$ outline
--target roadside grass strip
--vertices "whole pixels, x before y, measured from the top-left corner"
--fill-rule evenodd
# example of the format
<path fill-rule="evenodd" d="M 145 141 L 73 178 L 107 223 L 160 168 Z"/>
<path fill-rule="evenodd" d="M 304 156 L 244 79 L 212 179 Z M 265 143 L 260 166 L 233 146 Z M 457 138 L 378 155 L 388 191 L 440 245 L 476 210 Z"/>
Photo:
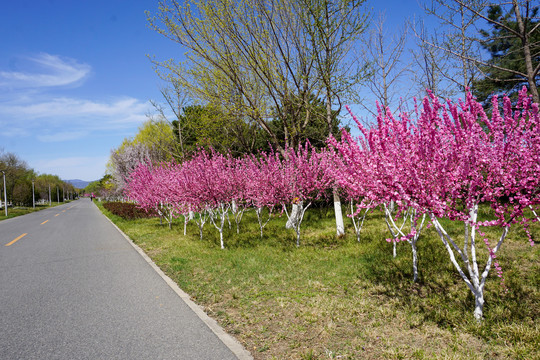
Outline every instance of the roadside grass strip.
<path fill-rule="evenodd" d="M 540 249 L 529 245 L 524 231 L 518 227 L 512 228 L 497 258 L 500 262 L 508 293 L 495 272 L 486 279 L 486 309 L 482 325 L 476 322 L 470 310 L 475 300 L 461 282 L 433 228 L 426 229 L 418 243 L 419 261 L 419 282 L 412 283 L 411 252 L 409 244 L 398 244 L 396 258 L 392 258 L 392 244 L 385 241 L 388 235 L 383 212 L 376 210 L 368 214 L 358 243 L 350 223 L 346 229 L 346 237 L 336 238 L 333 210 L 324 208 L 307 209 L 301 248 L 296 248 L 294 231 L 285 229 L 286 216 L 271 217 L 261 240 L 256 214 L 252 211 L 246 212 L 237 235 L 234 221 L 231 227 L 225 226 L 226 250 L 220 250 L 219 234 L 212 226 L 205 227 L 203 239 L 199 239 L 199 229 L 194 222 L 187 223 L 187 236 L 183 235 L 183 218 L 175 219 L 171 231 L 156 218 L 127 220 L 107 212 L 98 201 L 97 206 L 144 251 L 183 290 L 229 333 L 235 336 L 256 359 L 479 359 L 540 359 L 538 320 L 540 316 Z M 462 232 L 462 227 L 448 222 L 444 224 L 456 238 Z M 531 224 L 531 231 L 536 237 L 540 230 L 540 224 Z M 485 231 L 487 239 L 497 236 L 498 229 Z M 488 254 L 486 249 L 480 247 L 477 255 L 485 259 Z M 483 213 L 489 214 L 490 208 L 482 208 Z"/>

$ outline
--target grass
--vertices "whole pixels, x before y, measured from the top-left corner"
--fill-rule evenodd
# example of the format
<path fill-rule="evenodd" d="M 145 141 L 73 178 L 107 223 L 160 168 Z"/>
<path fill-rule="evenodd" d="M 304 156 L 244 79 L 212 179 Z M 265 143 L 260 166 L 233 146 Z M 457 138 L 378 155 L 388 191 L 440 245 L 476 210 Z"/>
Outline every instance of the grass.
<path fill-rule="evenodd" d="M 18 206 L 14 207 L 8 207 L 8 215 L 6 218 L 5 214 L 5 210 L 4 208 L 0 209 L 0 221 L 3 220 L 15 217 L 42 210 L 60 205 L 65 203 L 52 202 L 52 206 L 46 205 L 36 205 L 35 209 L 32 207 L 22 207 Z"/>
<path fill-rule="evenodd" d="M 125 220 L 106 211 L 98 202 L 99 207 L 182 288 L 230 333 L 243 343 L 256 359 L 539 359 L 540 327 L 539 323 L 540 277 L 539 248 L 529 246 L 524 232 L 517 227 L 512 228 L 497 258 L 503 267 L 508 293 L 504 291 L 492 268 L 485 291 L 484 322 L 477 324 L 472 315 L 474 300 L 468 289 L 453 267 L 434 230 L 429 228 L 418 241 L 420 281 L 412 284 L 411 247 L 405 243 L 398 244 L 398 257 L 392 258 L 391 244 L 383 240 L 388 236 L 382 213 L 373 211 L 366 220 L 360 243 L 356 242 L 351 224 L 345 237 L 335 238 L 333 212 L 325 208 L 308 210 L 302 228 L 301 248 L 295 248 L 295 232 L 284 229 L 285 217 L 277 217 L 268 223 L 261 241 L 254 212 L 247 212 L 241 224 L 241 234 L 237 235 L 233 218 L 231 231 L 226 225 L 225 250 L 219 250 L 219 235 L 210 223 L 206 225 L 202 242 L 198 237 L 198 229 L 194 223 L 188 223 L 188 235 L 184 237 L 182 220 L 178 219 L 171 231 L 157 219 Z M 462 228 L 447 223 L 456 236 Z M 487 232 L 491 239 L 498 237 L 496 232 Z M 538 234 L 539 226 L 532 227 L 533 234 Z M 488 253 L 481 251 L 482 264 Z"/>

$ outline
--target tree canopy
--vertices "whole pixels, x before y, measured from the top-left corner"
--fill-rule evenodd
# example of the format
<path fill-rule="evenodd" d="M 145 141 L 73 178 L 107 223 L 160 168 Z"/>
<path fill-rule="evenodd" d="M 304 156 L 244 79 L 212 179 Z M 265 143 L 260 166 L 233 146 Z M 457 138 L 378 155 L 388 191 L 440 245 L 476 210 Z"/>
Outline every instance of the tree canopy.
<path fill-rule="evenodd" d="M 523 29 L 527 36 L 515 36 L 522 33 L 519 19 L 516 19 L 515 9 L 505 9 L 499 5 L 489 7 L 487 14 L 491 28 L 487 30 L 481 30 L 480 33 L 483 39 L 482 46 L 491 55 L 487 65 L 479 66 L 485 77 L 475 82 L 473 88 L 475 95 L 481 99 L 486 99 L 493 93 L 506 93 L 515 98 L 523 85 L 529 85 L 528 78 L 524 75 L 528 73 L 527 60 L 523 51 L 525 46 L 529 48 L 531 54 L 532 76 L 537 88 L 540 84 L 540 77 L 538 71 L 540 67 L 540 22 L 538 18 L 538 6 L 530 9 L 530 15 L 521 21 Z"/>

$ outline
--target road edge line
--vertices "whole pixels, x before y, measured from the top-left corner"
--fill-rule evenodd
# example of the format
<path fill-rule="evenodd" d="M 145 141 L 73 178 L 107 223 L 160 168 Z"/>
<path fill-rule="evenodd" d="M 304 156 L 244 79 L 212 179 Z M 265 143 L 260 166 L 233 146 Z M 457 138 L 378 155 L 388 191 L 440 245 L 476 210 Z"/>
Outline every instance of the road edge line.
<path fill-rule="evenodd" d="M 201 306 L 192 301 L 189 295 L 184 291 L 152 261 L 152 259 L 136 244 L 110 219 L 106 215 L 99 211 L 101 215 L 105 217 L 120 233 L 127 241 L 143 258 L 169 286 L 188 306 L 212 331 L 231 351 L 239 360 L 252 360 L 254 359 L 250 353 L 244 348 L 240 342 L 225 331 L 217 322 L 217 321 L 208 316 Z"/>

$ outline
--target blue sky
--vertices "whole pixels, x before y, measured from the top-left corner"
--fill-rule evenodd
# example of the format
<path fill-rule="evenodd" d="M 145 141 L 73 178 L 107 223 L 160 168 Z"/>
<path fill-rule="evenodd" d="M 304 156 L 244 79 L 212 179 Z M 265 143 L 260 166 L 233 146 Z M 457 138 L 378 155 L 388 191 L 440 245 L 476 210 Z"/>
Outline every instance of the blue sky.
<path fill-rule="evenodd" d="M 97 180 L 103 176 L 111 149 L 119 146 L 125 137 L 133 136 L 152 110 L 149 100 L 160 100 L 160 82 L 147 55 L 155 56 L 160 60 L 179 57 L 184 52 L 178 46 L 147 27 L 145 10 L 157 11 L 157 0 L 17 0 L 2 2 L 2 20 L 0 24 L 0 37 L 2 41 L 0 48 L 0 149 L 15 153 L 39 173 L 57 174 L 63 179 Z M 416 0 L 394 1 L 371 1 L 374 11 L 386 10 L 389 23 L 401 23 L 404 17 L 421 12 Z"/>

